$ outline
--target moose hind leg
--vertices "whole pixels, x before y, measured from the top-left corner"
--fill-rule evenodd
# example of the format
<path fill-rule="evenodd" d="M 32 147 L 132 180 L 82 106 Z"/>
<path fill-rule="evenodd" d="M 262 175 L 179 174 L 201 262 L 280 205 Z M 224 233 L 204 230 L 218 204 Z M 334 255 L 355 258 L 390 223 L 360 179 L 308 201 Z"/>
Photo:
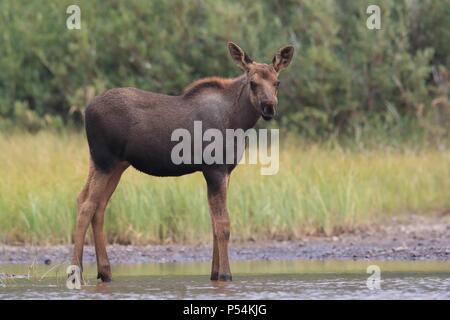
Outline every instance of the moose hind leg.
<path fill-rule="evenodd" d="M 85 234 L 88 227 L 90 214 L 83 205 L 87 198 L 92 178 L 94 173 L 94 169 L 92 161 L 90 161 L 89 174 L 85 185 L 79 194 L 77 198 L 77 216 L 76 227 L 74 235 L 74 249 L 71 263 L 74 267 L 78 267 L 82 268 L 83 246 Z"/>
<path fill-rule="evenodd" d="M 84 242 L 87 229 L 100 205 L 103 193 L 108 183 L 110 175 L 101 172 L 96 169 L 91 161 L 89 175 L 86 185 L 78 197 L 78 206 L 76 227 L 74 237 L 74 249 L 72 259 L 72 265 L 79 266 L 82 272 L 82 262 Z"/>
<path fill-rule="evenodd" d="M 97 264 L 97 270 L 98 272 L 97 279 L 100 279 L 104 282 L 108 282 L 112 280 L 111 270 L 106 248 L 106 238 L 104 232 L 104 216 L 106 207 L 120 180 L 122 174 L 127 168 L 129 164 L 120 163 L 115 167 L 111 173 L 106 187 L 104 191 L 98 208 L 92 220 L 92 226 L 94 238 Z"/>

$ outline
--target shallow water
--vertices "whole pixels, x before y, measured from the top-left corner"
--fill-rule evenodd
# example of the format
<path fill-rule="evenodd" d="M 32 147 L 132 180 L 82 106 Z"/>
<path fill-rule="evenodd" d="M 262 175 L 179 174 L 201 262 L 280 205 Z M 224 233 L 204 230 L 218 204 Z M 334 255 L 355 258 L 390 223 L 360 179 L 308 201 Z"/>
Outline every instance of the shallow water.
<path fill-rule="evenodd" d="M 114 281 L 109 284 L 97 284 L 95 277 L 95 266 L 86 266 L 85 277 L 88 283 L 80 290 L 70 290 L 65 287 L 65 277 L 64 272 L 67 264 L 50 266 L 42 265 L 0 265 L 0 299 L 450 299 L 450 262 L 334 261 L 241 261 L 232 264 L 234 282 L 226 283 L 210 282 L 208 274 L 211 263 L 175 263 L 128 265 L 113 266 Z M 369 290 L 366 283 L 370 275 L 366 268 L 371 265 L 380 267 L 380 289 Z"/>

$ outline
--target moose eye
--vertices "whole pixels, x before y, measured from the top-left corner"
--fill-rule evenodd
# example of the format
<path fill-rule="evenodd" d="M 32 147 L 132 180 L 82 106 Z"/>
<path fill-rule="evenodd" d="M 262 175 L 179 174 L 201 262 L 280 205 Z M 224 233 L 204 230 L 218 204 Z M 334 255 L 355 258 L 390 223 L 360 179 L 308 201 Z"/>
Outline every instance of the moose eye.
<path fill-rule="evenodd" d="M 280 81 L 276 81 L 275 83 L 275 87 L 278 88 L 280 84 Z"/>
<path fill-rule="evenodd" d="M 256 82 L 252 81 L 250 81 L 250 87 L 252 91 L 255 91 L 257 87 L 257 86 Z"/>

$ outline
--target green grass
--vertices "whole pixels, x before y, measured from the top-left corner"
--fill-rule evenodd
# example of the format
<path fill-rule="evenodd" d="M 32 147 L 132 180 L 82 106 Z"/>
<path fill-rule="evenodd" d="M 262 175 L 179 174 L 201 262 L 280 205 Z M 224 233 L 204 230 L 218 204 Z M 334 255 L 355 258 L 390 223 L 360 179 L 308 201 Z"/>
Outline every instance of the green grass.
<path fill-rule="evenodd" d="M 230 185 L 229 200 L 233 239 L 295 238 L 308 233 L 332 233 L 348 230 L 374 222 L 386 216 L 411 213 L 430 214 L 450 209 L 450 150 L 424 149 L 411 151 L 396 149 L 351 150 L 320 145 L 305 145 L 294 139 L 281 138 L 280 170 L 276 176 L 260 176 L 258 166 L 240 165 L 233 174 Z M 88 165 L 88 151 L 84 136 L 76 133 L 61 133 L 41 132 L 35 135 L 22 133 L 0 134 L 0 242 L 44 244 L 70 243 L 76 216 L 76 198 L 85 181 Z M 211 241 L 211 227 L 206 198 L 205 185 L 201 173 L 177 178 L 159 178 L 147 176 L 130 169 L 124 175 L 106 213 L 106 225 L 109 241 L 124 243 L 182 242 L 193 243 Z"/>

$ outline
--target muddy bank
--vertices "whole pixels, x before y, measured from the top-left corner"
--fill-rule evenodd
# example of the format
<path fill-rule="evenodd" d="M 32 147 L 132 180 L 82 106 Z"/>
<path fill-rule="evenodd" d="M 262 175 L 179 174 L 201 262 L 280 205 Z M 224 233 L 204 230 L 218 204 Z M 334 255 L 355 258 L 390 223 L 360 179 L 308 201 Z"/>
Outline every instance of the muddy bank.
<path fill-rule="evenodd" d="M 325 259 L 382 260 L 448 260 L 450 256 L 450 217 L 447 215 L 439 217 L 431 217 L 411 216 L 407 218 L 390 220 L 383 224 L 350 233 L 332 237 L 305 237 L 301 240 L 291 241 L 281 241 L 232 243 L 230 247 L 231 260 L 250 260 L 313 259 L 321 260 Z M 128 246 L 116 245 L 109 245 L 108 250 L 112 264 L 121 264 L 155 262 L 159 263 L 170 262 L 207 261 L 211 259 L 211 245 L 201 245 L 195 246 L 175 245 Z M 0 264 L 11 263 L 43 263 L 50 264 L 66 262 L 70 260 L 72 246 L 50 246 L 46 247 L 26 246 L 0 246 Z M 86 245 L 84 257 L 86 263 L 95 263 L 94 247 Z"/>

